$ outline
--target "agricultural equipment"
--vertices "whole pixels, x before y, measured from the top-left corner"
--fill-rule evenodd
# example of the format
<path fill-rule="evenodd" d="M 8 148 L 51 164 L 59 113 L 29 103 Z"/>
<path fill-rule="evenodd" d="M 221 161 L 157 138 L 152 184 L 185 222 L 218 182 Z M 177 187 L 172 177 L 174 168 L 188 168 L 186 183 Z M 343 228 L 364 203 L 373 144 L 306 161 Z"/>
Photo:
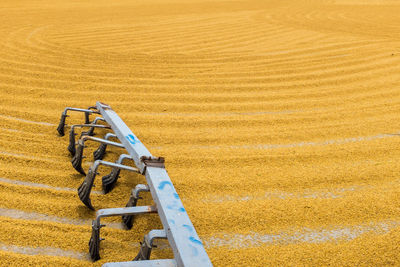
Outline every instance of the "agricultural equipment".
<path fill-rule="evenodd" d="M 88 208 L 94 210 L 94 207 L 91 202 L 90 195 L 99 166 L 104 165 L 112 168 L 110 173 L 102 178 L 102 186 L 105 194 L 110 192 L 115 186 L 121 170 L 126 170 L 144 175 L 146 180 L 147 184 L 138 184 L 132 191 L 126 207 L 118 208 L 101 209 L 96 212 L 96 218 L 92 223 L 92 235 L 89 242 L 89 251 L 91 258 L 96 262 L 100 257 L 100 229 L 105 226 L 100 222 L 103 217 L 120 216 L 127 229 L 131 229 L 136 215 L 148 213 L 158 213 L 164 229 L 152 230 L 145 235 L 138 254 L 132 261 L 124 262 L 107 263 L 106 266 L 212 266 L 203 246 L 173 185 L 165 169 L 164 158 L 153 156 L 109 105 L 97 101 L 96 105 L 87 109 L 66 108 L 62 114 L 57 130 L 61 136 L 63 135 L 68 111 L 81 112 L 85 113 L 85 124 L 71 125 L 70 136 L 70 142 L 68 149 L 73 156 L 71 161 L 74 168 L 80 173 L 86 176 L 83 182 L 78 189 L 79 198 Z M 155 239 L 167 239 L 174 255 L 174 259 L 149 260 L 153 247 L 153 243 Z M 93 153 L 95 161 L 86 173 L 82 166 L 83 152 L 86 141 L 92 141 L 100 143 L 99 148 Z M 102 160 L 108 145 L 125 149 L 128 154 L 121 154 L 115 163 Z M 150 192 L 155 205 L 147 206 L 136 206 L 141 192 Z M 114 131 L 106 134 L 104 138 L 92 137 L 96 128 L 101 128 Z M 75 138 L 75 131 L 76 127 L 89 127 L 88 131 L 82 133 L 76 145 Z M 122 163 L 127 160 L 133 161 L 136 167 L 127 166 Z M 90 122 L 91 114 L 100 114 L 101 116 Z"/>

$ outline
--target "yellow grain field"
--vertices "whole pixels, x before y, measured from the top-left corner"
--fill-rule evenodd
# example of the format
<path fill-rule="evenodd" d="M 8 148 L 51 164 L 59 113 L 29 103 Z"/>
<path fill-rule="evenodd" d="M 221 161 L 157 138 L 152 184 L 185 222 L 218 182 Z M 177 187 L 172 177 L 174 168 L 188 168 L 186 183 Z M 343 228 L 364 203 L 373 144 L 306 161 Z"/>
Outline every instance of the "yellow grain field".
<path fill-rule="evenodd" d="M 1 0 L 0 5 L 0 265 L 92 266 L 87 253 L 93 214 L 79 200 L 76 190 L 84 178 L 72 168 L 67 148 L 69 137 L 59 137 L 55 131 L 61 113 L 65 106 L 89 107 L 99 100 L 110 104 L 154 155 L 165 157 L 167 170 L 212 261 L 215 266 L 335 266 L 400 265 L 400 135 L 400 45 L 400 2 L 392 0 L 245 0 L 212 1 L 208 0 Z M 132 231 L 121 229 L 119 218 L 105 220 L 100 261 L 95 266 L 112 261 L 129 261 L 137 254 L 139 242 L 148 230 L 161 226 L 155 214 L 138 218 Z M 123 171 L 117 187 L 107 195 L 93 194 L 92 199 L 96 208 L 122 207 L 126 204 L 131 188 L 145 179 L 141 176 Z M 84 167 L 88 168 L 96 144 L 89 142 Z M 154 251 L 154 257 L 167 257 L 172 254 L 164 245 Z M 105 159 L 113 162 L 121 151 L 114 149 L 107 153 Z M 81 123 L 83 116 L 73 115 L 67 123 Z M 101 191 L 101 179 L 97 179 L 95 190 Z M 100 172 L 104 176 L 110 170 L 104 167 Z M 152 200 L 146 197 L 141 204 Z"/>

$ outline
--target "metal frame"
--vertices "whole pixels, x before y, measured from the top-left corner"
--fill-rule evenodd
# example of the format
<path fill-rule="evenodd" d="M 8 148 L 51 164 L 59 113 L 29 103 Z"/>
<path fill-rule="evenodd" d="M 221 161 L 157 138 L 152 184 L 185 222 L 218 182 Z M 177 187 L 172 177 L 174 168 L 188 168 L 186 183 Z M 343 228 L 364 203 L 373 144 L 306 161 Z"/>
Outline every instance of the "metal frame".
<path fill-rule="evenodd" d="M 97 101 L 96 106 L 98 110 L 117 136 L 120 141 L 133 159 L 140 172 L 144 174 L 147 182 L 149 186 L 152 197 L 156 205 L 160 219 L 166 232 L 166 235 L 174 254 L 177 266 L 212 266 L 211 262 L 200 239 L 197 234 L 175 189 L 165 169 L 166 168 L 154 167 L 144 162 L 143 157 L 154 158 L 144 145 L 140 141 L 116 113 L 112 109 L 109 105 Z"/>
<path fill-rule="evenodd" d="M 79 197 L 86 206 L 94 210 L 90 198 L 91 189 L 99 166 L 104 165 L 112 167 L 111 173 L 103 177 L 103 187 L 106 193 L 112 189 L 116 182 L 121 169 L 137 172 L 145 176 L 148 185 L 138 184 L 132 191 L 129 201 L 125 208 L 100 209 L 96 214 L 96 218 L 92 224 L 92 234 L 89 244 L 90 255 L 94 261 L 100 259 L 100 228 L 104 226 L 100 224 L 100 218 L 114 216 L 121 216 L 124 223 L 128 228 L 132 227 L 134 215 L 158 212 L 164 230 L 152 230 L 145 236 L 138 255 L 130 262 L 107 263 L 103 266 L 168 266 L 205 267 L 213 266 L 195 229 L 165 169 L 164 158 L 157 158 L 153 156 L 109 105 L 97 101 L 96 106 L 86 110 L 82 109 L 66 108 L 62 114 L 57 130 L 62 136 L 64 132 L 66 113 L 69 110 L 84 112 L 86 121 L 88 121 L 88 116 L 93 113 L 101 114 L 106 122 L 111 128 L 115 134 L 108 133 L 104 139 L 86 136 L 79 139 L 75 155 L 71 162 L 78 171 L 83 174 L 82 163 L 84 143 L 87 139 L 102 143 L 93 156 L 101 158 L 104 154 L 107 145 L 125 148 L 128 154 L 122 154 L 115 163 L 100 160 L 96 160 L 89 170 L 87 176 L 78 190 Z M 174 259 L 162 260 L 149 260 L 154 238 L 167 238 L 174 255 Z M 139 192 L 150 191 L 154 202 L 154 206 L 136 206 L 139 198 Z M 133 160 L 137 168 L 121 164 L 126 159 Z M 109 141 L 109 137 L 116 137 L 121 143 Z"/>

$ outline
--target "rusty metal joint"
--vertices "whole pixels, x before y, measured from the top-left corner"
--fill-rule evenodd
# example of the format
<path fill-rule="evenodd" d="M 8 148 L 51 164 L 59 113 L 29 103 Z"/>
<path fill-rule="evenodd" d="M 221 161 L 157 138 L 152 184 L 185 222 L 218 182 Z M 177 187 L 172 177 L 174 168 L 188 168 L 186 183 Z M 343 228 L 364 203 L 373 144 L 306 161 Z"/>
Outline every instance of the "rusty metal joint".
<path fill-rule="evenodd" d="M 152 167 L 161 168 L 165 169 L 165 158 L 163 157 L 158 157 L 142 156 L 140 159 L 144 166 L 142 174 L 145 174 L 147 167 Z"/>

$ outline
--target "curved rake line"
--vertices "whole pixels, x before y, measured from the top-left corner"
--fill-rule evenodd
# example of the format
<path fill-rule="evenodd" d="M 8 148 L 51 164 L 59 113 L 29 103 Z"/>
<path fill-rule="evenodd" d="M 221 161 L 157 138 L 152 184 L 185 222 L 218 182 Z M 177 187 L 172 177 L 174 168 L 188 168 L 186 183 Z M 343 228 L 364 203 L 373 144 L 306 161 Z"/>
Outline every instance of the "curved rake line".
<path fill-rule="evenodd" d="M 45 214 L 44 213 L 30 212 L 16 209 L 0 208 L 0 216 L 15 219 L 20 219 L 26 221 L 36 221 L 51 222 L 71 225 L 84 226 L 90 227 L 92 220 L 90 219 L 78 219 L 65 217 L 61 217 Z M 107 222 L 107 227 L 115 229 L 125 229 L 123 223 Z"/>
<path fill-rule="evenodd" d="M 340 139 L 332 139 L 318 142 L 318 141 L 314 142 L 312 141 L 296 143 L 284 144 L 265 144 L 243 145 L 230 145 L 220 146 L 216 145 L 204 146 L 189 146 L 191 147 L 201 149 L 222 149 L 226 148 L 235 149 L 253 149 L 264 150 L 284 148 L 288 148 L 308 146 L 314 146 L 335 145 L 339 145 L 348 143 L 352 143 L 377 140 L 377 139 L 392 138 L 400 135 L 400 131 L 396 133 L 385 133 L 372 136 L 368 136 L 352 137 Z"/>
<path fill-rule="evenodd" d="M 2 243 L 0 243 L 0 250 L 8 252 L 10 252 L 27 255 L 42 255 L 49 256 L 74 258 L 80 260 L 88 260 L 88 258 L 87 253 L 84 253 L 76 251 L 68 250 L 64 250 L 59 248 L 47 247 L 35 247 L 10 245 Z"/>
<path fill-rule="evenodd" d="M 222 237 L 215 237 L 203 238 L 206 247 L 208 248 L 225 246 L 236 249 L 240 248 L 257 247 L 265 245 L 278 245 L 287 244 L 310 243 L 322 243 L 343 240 L 350 241 L 364 234 L 371 233 L 381 235 L 386 233 L 400 226 L 400 221 L 392 221 L 388 220 L 375 223 L 371 223 L 364 225 L 357 225 L 345 227 L 338 227 L 330 229 L 317 229 L 303 228 L 294 232 L 284 232 L 284 231 L 274 234 L 262 234 L 253 232 L 249 234 L 223 234 Z"/>
<path fill-rule="evenodd" d="M 18 180 L 3 178 L 5 177 L 0 177 L 0 182 L 2 183 L 6 183 L 10 184 L 26 186 L 40 188 L 53 190 L 60 191 L 76 192 L 76 189 L 74 188 L 62 187 L 57 187 L 45 184 L 36 183 L 32 182 Z M 103 194 L 103 192 L 101 191 L 92 191 L 92 193 L 97 194 Z"/>
<path fill-rule="evenodd" d="M 55 126 L 56 124 L 49 123 L 45 122 L 40 122 L 32 121 L 15 117 L 7 115 L 1 114 L 0 113 L 0 118 L 6 118 L 4 119 L 14 120 L 22 122 L 31 124 L 35 124 L 45 126 Z"/>

